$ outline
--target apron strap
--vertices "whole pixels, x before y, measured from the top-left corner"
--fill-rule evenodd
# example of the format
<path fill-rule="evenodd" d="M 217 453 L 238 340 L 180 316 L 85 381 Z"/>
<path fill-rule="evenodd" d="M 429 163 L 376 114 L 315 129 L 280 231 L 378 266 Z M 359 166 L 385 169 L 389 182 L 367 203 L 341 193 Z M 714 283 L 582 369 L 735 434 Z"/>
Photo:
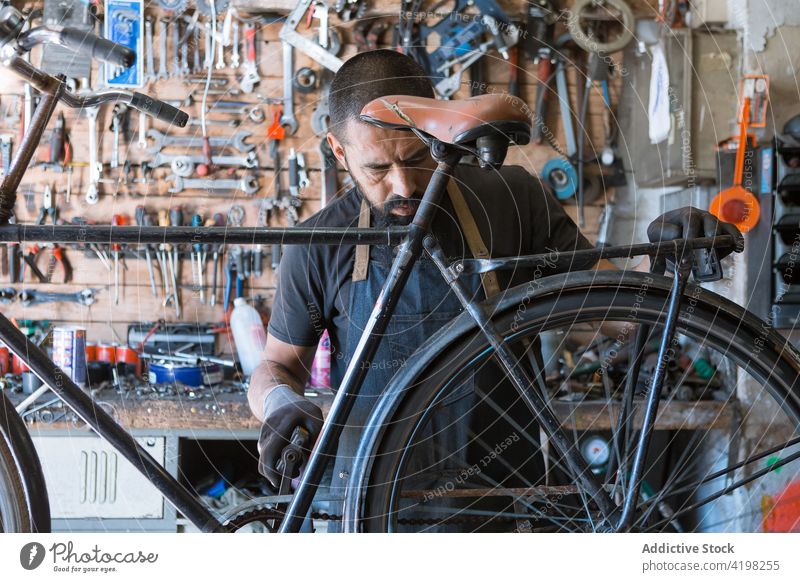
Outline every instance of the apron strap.
<path fill-rule="evenodd" d="M 352 282 L 365 280 L 367 277 L 370 245 L 357 245 L 356 248 L 354 266 L 352 276 Z M 358 223 L 358 228 L 370 228 L 370 210 L 369 205 L 365 198 L 362 198 Z"/>
<path fill-rule="evenodd" d="M 490 259 L 490 254 L 482 239 L 478 227 L 463 195 L 455 180 L 451 178 L 448 182 L 447 190 L 471 252 L 476 259 Z M 499 292 L 500 288 L 496 272 L 492 271 L 480 274 L 486 298 L 490 297 Z"/>
<path fill-rule="evenodd" d="M 480 259 L 490 258 L 490 254 L 483 241 L 473 216 L 456 182 L 451 178 L 448 182 L 447 191 L 454 208 L 458 220 L 473 257 Z M 367 278 L 369 258 L 369 245 L 357 245 L 352 276 L 352 282 L 361 281 Z M 496 273 L 494 271 L 481 274 L 482 283 L 485 295 L 488 298 L 499 292 L 500 288 Z M 370 212 L 369 203 L 362 197 L 358 224 L 358 228 L 370 228 Z"/>

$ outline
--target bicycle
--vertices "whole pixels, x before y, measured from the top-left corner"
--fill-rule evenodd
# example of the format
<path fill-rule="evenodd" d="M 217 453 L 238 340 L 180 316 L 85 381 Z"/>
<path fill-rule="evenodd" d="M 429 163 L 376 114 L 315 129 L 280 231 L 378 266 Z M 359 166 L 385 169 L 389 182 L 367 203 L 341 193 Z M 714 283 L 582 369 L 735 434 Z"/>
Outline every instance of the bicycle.
<path fill-rule="evenodd" d="M 141 93 L 112 92 L 80 97 L 65 91 L 64 80 L 44 74 L 18 56 L 39 42 L 57 42 L 125 66 L 132 57 L 126 50 L 86 32 L 74 43 L 74 32 L 41 27 L 21 34 L 21 19 L 7 8 L 0 12 L 0 35 L 4 65 L 29 80 L 43 94 L 23 142 L 0 188 L 0 242 L 196 243 L 245 244 L 399 244 L 397 256 L 294 493 L 255 501 L 221 520 L 141 448 L 132 437 L 0 313 L 0 339 L 91 428 L 110 443 L 157 487 L 163 496 L 203 532 L 230 532 L 255 519 L 282 533 L 300 530 L 368 368 L 406 279 L 416 260 L 426 252 L 462 303 L 465 311 L 412 353 L 375 406 L 363 434 L 343 504 L 344 531 L 396 531 L 407 526 L 425 529 L 464 521 L 479 528 L 515 525 L 518 531 L 681 531 L 702 523 L 695 513 L 759 478 L 772 475 L 798 458 L 800 437 L 741 456 L 728 457 L 730 464 L 694 475 L 704 432 L 695 430 L 658 490 L 651 487 L 652 446 L 675 341 L 685 338 L 720 355 L 712 359 L 721 376 L 729 377 L 728 364 L 736 364 L 763 385 L 795 434 L 800 416 L 800 355 L 778 333 L 743 308 L 688 281 L 691 272 L 700 281 L 722 277 L 714 249 L 733 246 L 732 237 L 692 239 L 561 253 L 559 262 L 650 255 L 651 273 L 581 271 L 535 279 L 479 303 L 469 299 L 462 276 L 535 266 L 552 258 L 545 255 L 463 260 L 449 265 L 429 228 L 452 171 L 463 153 L 473 154 L 484 167 L 499 168 L 510 144 L 526 145 L 531 121 L 517 102 L 503 104 L 489 94 L 469 101 L 481 116 L 463 116 L 463 102 L 439 102 L 439 113 L 420 116 L 413 98 L 379 99 L 366 106 L 363 120 L 413 132 L 429 146 L 437 165 L 411 226 L 382 229 L 355 229 L 79 226 L 33 226 L 8 223 L 18 185 L 58 100 L 76 108 L 118 100 L 182 126 L 187 115 Z M 557 415 L 539 345 L 548 332 L 559 327 L 592 335 L 599 323 L 626 321 L 631 327 L 623 343 L 629 355 L 619 383 L 624 388 L 618 400 L 604 378 L 607 425 L 607 459 L 600 465 L 583 453 L 575 419 L 571 436 Z M 4 393 L 0 399 L 0 521 L 3 531 L 50 531 L 47 491 L 36 451 L 22 421 Z M 415 489 L 426 472 L 438 473 L 440 466 L 414 467 L 416 445 L 459 424 L 460 416 L 446 418 L 443 427 L 430 427 L 448 399 L 494 409 L 490 423 L 507 422 L 518 438 L 506 446 L 497 443 L 487 464 L 463 467 L 464 451 L 444 451 L 441 476 L 451 479 L 435 489 Z M 507 462 L 503 455 L 521 441 L 547 462 L 543 483 L 533 483 L 510 467 L 518 484 L 494 479 L 492 469 Z M 511 416 L 492 397 L 495 390 L 462 381 L 498 365 L 516 403 L 522 403 L 528 419 Z M 734 480 L 736 472 L 770 455 L 769 465 Z M 639 379 L 652 350 L 656 344 L 656 359 L 643 390 Z M 432 128 L 437 114 L 458 120 L 449 131 Z M 646 393 L 641 421 L 634 415 L 637 391 Z M 480 433 L 474 433 L 469 443 L 484 448 Z M 285 457 L 297 461 L 297 450 L 288 445 Z M 530 435 L 534 421 L 543 438 L 535 439 Z M 670 262 L 675 275 L 665 276 Z"/>

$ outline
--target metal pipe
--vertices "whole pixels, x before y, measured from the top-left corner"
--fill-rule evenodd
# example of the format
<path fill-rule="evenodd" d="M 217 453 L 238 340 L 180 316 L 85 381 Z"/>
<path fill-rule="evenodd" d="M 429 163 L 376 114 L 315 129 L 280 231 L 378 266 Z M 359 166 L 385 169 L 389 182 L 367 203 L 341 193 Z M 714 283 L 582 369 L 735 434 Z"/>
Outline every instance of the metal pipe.
<path fill-rule="evenodd" d="M 21 414 L 42 395 L 50 390 L 49 386 L 47 384 L 43 384 L 31 394 L 18 404 L 15 408 L 18 414 Z"/>
<path fill-rule="evenodd" d="M 101 407 L 97 406 L 94 400 L 78 386 L 32 342 L 0 312 L 0 338 L 16 356 L 23 360 L 37 376 L 55 392 L 76 414 L 136 467 L 163 495 L 169 501 L 203 532 L 225 532 L 225 529 L 204 504 L 182 485 L 162 466 L 122 427 Z"/>
<path fill-rule="evenodd" d="M 189 243 L 226 244 L 316 244 L 329 245 L 350 244 L 384 245 L 397 244 L 409 233 L 410 227 L 392 227 L 384 229 L 368 228 L 334 228 L 299 227 L 281 228 L 246 227 L 229 228 L 225 227 L 194 227 L 190 226 L 174 227 L 153 226 L 149 227 L 101 225 L 43 225 L 7 224 L 0 227 L 0 242 L 50 242 L 64 244 L 77 243 L 100 244 L 142 244 L 163 243 L 180 244 Z"/>

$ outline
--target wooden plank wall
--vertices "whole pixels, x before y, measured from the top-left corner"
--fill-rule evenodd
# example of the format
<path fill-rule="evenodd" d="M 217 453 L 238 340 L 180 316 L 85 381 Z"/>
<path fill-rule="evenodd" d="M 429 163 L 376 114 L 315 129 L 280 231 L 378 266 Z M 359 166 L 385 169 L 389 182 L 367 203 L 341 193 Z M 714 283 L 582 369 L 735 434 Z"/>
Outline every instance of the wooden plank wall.
<path fill-rule="evenodd" d="M 88 124 L 86 117 L 65 109 L 66 125 L 73 151 L 72 197 L 66 202 L 67 175 L 35 167 L 30 170 L 20 190 L 15 211 L 19 222 L 34 222 L 38 213 L 45 184 L 52 184 L 61 219 L 69 220 L 77 215 L 99 223 L 109 223 L 114 214 L 123 214 L 132 222 L 136 206 L 145 205 L 150 212 L 182 205 L 186 222 L 194 212 L 209 216 L 218 212 L 226 214 L 232 204 L 242 204 L 246 210 L 245 225 L 255 225 L 260 201 L 274 194 L 274 176 L 266 131 L 272 116 L 270 105 L 263 106 L 268 122 L 258 125 L 244 121 L 239 129 L 253 132 L 250 141 L 258 146 L 260 191 L 255 195 L 212 195 L 204 191 L 168 192 L 168 166 L 156 171 L 150 183 L 121 185 L 119 171 L 109 169 L 112 142 L 110 105 L 99 112 L 100 147 L 105 164 L 99 204 L 91 205 L 83 199 L 87 184 Z M 80 324 L 89 327 L 89 340 L 103 342 L 124 338 L 129 322 L 177 319 L 173 308 L 151 294 L 145 262 L 131 257 L 125 261 L 121 304 L 113 305 L 113 277 L 94 256 L 68 249 L 67 254 L 75 272 L 72 284 L 37 284 L 29 272 L 24 283 L 4 286 L 69 292 L 88 287 L 99 289 L 98 300 L 91 308 L 63 303 L 24 307 L 17 302 L 3 306 L 4 314 L 20 319 L 45 319 L 55 322 Z M 309 121 L 319 95 L 297 95 L 295 107 L 300 126 L 297 133 L 280 144 L 284 165 L 290 146 L 305 154 L 311 184 L 302 193 L 301 220 L 318 211 L 320 178 L 318 146 L 321 138 L 312 131 Z M 258 32 L 259 70 L 262 79 L 253 95 L 229 95 L 225 97 L 257 103 L 257 95 L 275 99 L 282 96 L 281 46 L 278 36 L 281 23 L 263 26 Z M 218 322 L 223 320 L 221 276 L 217 307 L 202 304 L 192 290 L 190 262 L 184 259 L 181 267 L 183 322 Z M 15 134 L 19 126 L 7 115 L 21 104 L 22 83 L 6 74 L 0 87 L 1 133 Z M 556 154 L 547 145 L 512 148 L 507 163 L 520 164 L 535 175 L 545 162 Z M 590 152 L 603 145 L 605 117 L 599 92 L 594 91 L 591 98 L 587 148 Z M 176 78 L 153 83 L 142 90 L 164 99 L 184 99 L 191 88 Z M 149 157 L 137 144 L 138 114 L 131 114 L 131 134 L 121 148 L 121 162 L 130 161 L 135 165 Z M 266 256 L 263 277 L 249 279 L 246 293 L 262 295 L 269 306 L 274 293 L 274 278 Z M 533 105 L 536 88 L 536 70 L 534 64 L 524 57 L 519 75 L 521 97 Z M 505 91 L 510 67 L 496 54 L 486 72 L 493 91 Z M 345 41 L 341 58 L 346 59 L 357 52 L 351 34 L 354 22 L 341 23 L 334 16 L 333 23 Z M 595 236 L 603 197 L 586 211 L 586 233 L 590 238 Z M 560 118 L 553 99 L 547 122 L 561 142 Z M 383 0 L 373 3 L 373 14 L 396 14 L 396 3 Z M 200 134 L 198 125 L 175 131 L 156 121 L 147 124 L 163 132 Z M 501 2 L 510 13 L 521 17 L 526 3 L 518 0 Z M 259 9 L 286 8 L 295 3 L 282 0 L 274 2 L 257 2 Z M 230 78 L 229 88 L 237 88 L 236 73 L 230 67 L 212 74 Z M 304 55 L 296 53 L 296 66 L 319 67 Z M 651 16 L 652 3 L 636 2 L 638 13 Z M 572 69 L 569 76 L 574 107 L 578 75 Z M 233 130 L 224 126 L 210 125 L 211 135 L 223 135 Z M 621 87 L 618 81 L 611 85 L 612 102 L 616 104 Z M 154 2 L 146 9 L 156 23 L 159 14 Z M 37 159 L 47 159 L 47 133 Z M 284 214 L 272 218 L 271 226 L 284 224 Z M 192 115 L 199 115 L 199 106 L 184 108 Z M 283 187 L 288 188 L 288 174 L 283 171 Z M 567 203 L 567 210 L 575 217 L 575 207 Z M 467 86 L 456 97 L 469 95 Z M 230 351 L 230 345 L 222 345 L 223 351 Z"/>

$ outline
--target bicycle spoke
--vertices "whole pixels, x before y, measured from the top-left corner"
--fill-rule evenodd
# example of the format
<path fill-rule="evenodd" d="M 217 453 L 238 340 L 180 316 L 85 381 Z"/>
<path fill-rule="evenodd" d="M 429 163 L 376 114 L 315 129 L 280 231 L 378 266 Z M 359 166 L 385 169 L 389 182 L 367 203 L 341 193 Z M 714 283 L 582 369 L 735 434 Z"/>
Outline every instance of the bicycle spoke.
<path fill-rule="evenodd" d="M 580 488 L 578 488 L 578 491 L 581 502 L 586 513 L 589 518 L 590 523 L 593 532 L 596 532 L 596 525 L 591 517 L 591 512 L 588 506 L 588 502 Z M 576 447 L 578 447 L 579 438 L 577 432 L 576 424 L 574 422 L 572 425 L 574 442 Z"/>
<path fill-rule="evenodd" d="M 800 450 L 788 457 L 779 460 L 747 477 L 740 480 L 731 485 L 725 487 L 719 491 L 709 495 L 705 498 L 677 512 L 676 515 L 687 513 L 711 502 L 771 472 L 776 470 L 793 461 L 800 458 Z M 745 464 L 748 464 L 766 455 L 761 453 L 757 458 L 752 458 L 745 463 L 741 463 L 717 472 L 701 480 L 698 484 L 703 484 L 728 473 Z M 664 496 L 669 497 L 692 489 L 692 487 L 685 487 Z M 800 437 L 792 440 L 800 441 Z"/>
<path fill-rule="evenodd" d="M 681 473 L 680 471 L 672 474 L 665 484 L 660 492 L 656 495 L 651 507 L 643 513 L 639 520 L 634 524 L 638 527 L 647 522 L 653 511 L 657 508 L 659 503 L 663 501 L 662 496 L 663 491 L 667 490 L 676 483 L 677 478 Z M 690 453 L 695 450 L 694 441 L 699 441 L 702 435 L 702 431 L 693 431 L 690 441 L 683 449 L 679 458 L 676 462 L 677 467 L 683 466 L 689 459 Z M 697 456 L 691 460 L 692 465 L 698 462 Z M 648 500 L 644 500 L 643 504 L 654 499 L 652 497 Z"/>
<path fill-rule="evenodd" d="M 504 459 L 499 456 L 497 458 L 505 468 L 511 470 L 513 475 L 519 477 L 526 487 L 534 487 L 531 483 Z M 493 450 L 483 440 L 478 437 L 474 433 L 470 432 L 471 436 L 474 436 L 475 441 L 479 444 L 486 450 Z M 526 507 L 531 508 L 532 506 L 524 499 L 520 497 L 514 500 L 523 503 Z M 569 517 L 562 513 L 562 517 L 566 518 Z M 581 491 L 579 487 L 576 487 L 577 491 Z"/>
<path fill-rule="evenodd" d="M 530 435 L 529 431 L 522 427 L 512 418 L 507 416 L 503 419 L 507 422 L 516 430 L 522 433 L 530 444 L 538 448 L 541 448 L 541 443 Z M 500 416 L 505 415 L 505 411 L 498 405 L 484 392 L 480 388 L 476 387 L 475 391 L 482 401 L 486 403 Z M 559 457 L 551 460 L 554 468 L 556 467 L 569 476 L 570 471 L 567 465 L 562 462 Z M 521 403 L 521 398 L 517 396 L 513 404 Z M 532 419 L 531 423 L 538 427 L 538 424 Z"/>
<path fill-rule="evenodd" d="M 469 490 L 469 497 L 475 497 L 475 500 L 469 505 L 473 505 L 495 491 L 501 491 L 505 493 L 509 491 L 497 482 L 481 472 L 477 476 L 490 485 L 490 488 L 486 489 L 479 495 L 475 495 L 475 490 Z M 456 512 L 452 515 L 460 515 L 470 511 L 478 511 L 469 507 L 463 508 L 456 508 L 444 506 L 440 510 L 446 512 Z M 431 511 L 434 509 L 430 505 L 417 503 L 409 507 L 404 508 L 400 511 L 408 510 L 414 508 L 426 511 Z M 515 500 L 521 503 L 531 511 L 537 511 L 535 507 L 526 501 L 521 495 L 517 496 L 513 494 L 507 496 L 513 496 Z M 443 497 L 458 497 L 458 495 L 448 495 L 446 492 L 440 495 Z M 442 449 L 439 445 L 433 444 L 440 453 Z M 461 465 L 461 469 L 468 469 L 468 467 Z M 434 495 L 439 495 L 438 491 L 434 490 Z M 486 512 L 492 514 L 497 512 Z M 453 492 L 458 491 L 454 488 Z"/>

